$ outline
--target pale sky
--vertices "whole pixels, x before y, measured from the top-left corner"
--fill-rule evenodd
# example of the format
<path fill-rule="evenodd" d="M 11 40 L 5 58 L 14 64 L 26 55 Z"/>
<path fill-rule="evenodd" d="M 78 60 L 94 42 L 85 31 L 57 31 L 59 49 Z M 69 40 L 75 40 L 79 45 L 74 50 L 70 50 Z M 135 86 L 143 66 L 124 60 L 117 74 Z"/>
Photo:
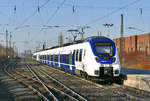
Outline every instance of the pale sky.
<path fill-rule="evenodd" d="M 91 28 L 85 29 L 85 33 L 84 37 L 87 37 L 97 35 L 99 30 L 105 37 L 109 31 L 110 38 L 115 38 L 120 37 L 120 15 L 123 14 L 124 16 L 124 36 L 128 36 L 138 34 L 146 33 L 150 32 L 150 19 L 149 21 L 150 15 L 150 0 L 0 0 L 0 43 L 5 45 L 5 36 L 6 28 L 12 35 L 12 41 L 14 41 L 20 52 L 26 49 L 31 49 L 33 52 L 40 42 L 42 43 L 46 42 L 48 47 L 52 46 L 57 45 L 58 36 L 61 32 L 64 37 L 64 41 L 67 42 L 66 37 L 73 37 L 67 30 L 72 29 L 78 29 L 85 26 L 89 26 Z M 110 28 L 107 28 L 102 25 L 107 23 L 114 25 Z M 128 29 L 128 27 L 133 27 L 136 29 Z"/>

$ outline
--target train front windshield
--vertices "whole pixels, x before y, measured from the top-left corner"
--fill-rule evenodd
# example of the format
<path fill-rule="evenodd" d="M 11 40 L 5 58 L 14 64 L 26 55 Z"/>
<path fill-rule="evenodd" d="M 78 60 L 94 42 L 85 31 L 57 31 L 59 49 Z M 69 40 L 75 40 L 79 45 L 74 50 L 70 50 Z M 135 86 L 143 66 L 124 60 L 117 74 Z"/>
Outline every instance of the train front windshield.
<path fill-rule="evenodd" d="M 111 57 L 113 52 L 112 47 L 112 43 L 94 43 L 95 49 L 98 56 L 105 57 Z"/>

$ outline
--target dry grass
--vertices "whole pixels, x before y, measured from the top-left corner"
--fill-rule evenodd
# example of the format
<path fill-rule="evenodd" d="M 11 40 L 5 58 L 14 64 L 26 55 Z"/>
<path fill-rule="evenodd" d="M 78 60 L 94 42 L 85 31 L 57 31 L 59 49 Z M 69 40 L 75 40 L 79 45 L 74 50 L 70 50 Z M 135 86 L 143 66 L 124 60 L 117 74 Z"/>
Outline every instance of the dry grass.
<path fill-rule="evenodd" d="M 6 48 L 0 44 L 0 62 L 4 61 L 6 58 Z M 13 49 L 12 48 L 8 48 L 8 53 L 11 53 L 9 52 L 13 53 Z"/>

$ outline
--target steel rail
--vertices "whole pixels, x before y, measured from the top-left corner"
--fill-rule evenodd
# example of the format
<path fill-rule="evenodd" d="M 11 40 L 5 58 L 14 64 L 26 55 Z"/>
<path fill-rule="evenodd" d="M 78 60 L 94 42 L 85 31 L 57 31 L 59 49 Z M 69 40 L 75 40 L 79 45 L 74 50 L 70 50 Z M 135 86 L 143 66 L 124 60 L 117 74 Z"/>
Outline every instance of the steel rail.
<path fill-rule="evenodd" d="M 46 86 L 59 92 L 62 94 L 66 95 L 67 96 L 76 101 L 80 101 L 79 100 L 75 98 L 64 92 L 56 88 L 51 86 L 46 83 L 44 83 Z M 29 80 L 31 80 L 35 82 L 40 83 L 38 80 L 35 80 L 28 76 L 26 76 L 17 71 L 16 74 L 17 74 Z"/>
<path fill-rule="evenodd" d="M 118 89 L 114 89 L 109 91 L 115 94 L 117 94 L 123 97 L 126 97 L 127 99 L 134 100 L 139 100 L 139 97 L 137 97 L 133 95 L 131 95 L 122 91 L 116 90 Z M 80 76 L 73 75 L 75 77 L 87 82 L 89 82 L 97 86 L 98 87 L 108 90 L 108 87 L 106 87 L 97 83 L 90 80 L 88 80 L 84 78 L 78 77 Z M 59 69 L 54 68 L 50 68 L 60 72 L 64 72 L 64 71 L 59 70 Z M 121 86 L 118 85 L 118 87 L 120 87 L 120 89 L 123 89 Z M 68 73 L 65 72 L 67 74 L 67 75 L 71 75 L 72 74 Z M 126 91 L 128 91 L 130 93 L 128 89 L 124 89 Z M 142 95 L 146 96 L 149 94 L 144 94 Z M 112 87 L 117 87 L 113 85 L 112 85 Z M 48 67 L 46 65 L 43 66 Z M 141 93 L 143 93 L 142 91 Z M 139 94 L 138 92 L 137 94 Z M 142 100 L 141 98 L 140 100 Z"/>
<path fill-rule="evenodd" d="M 8 70 L 5 69 L 8 68 L 7 69 L 9 68 L 7 67 L 11 64 L 8 64 L 4 70 L 4 71 L 8 76 L 16 81 L 29 89 L 35 93 L 41 98 L 45 101 L 49 101 L 44 95 L 30 85 L 27 84 L 18 79 L 17 77 L 12 74 L 8 72 Z"/>
<path fill-rule="evenodd" d="M 42 85 L 49 94 L 51 96 L 52 96 L 54 101 L 59 101 L 48 88 L 44 83 L 38 76 L 31 68 L 27 63 L 27 67 L 30 71 L 36 78 Z"/>
<path fill-rule="evenodd" d="M 62 83 L 51 76 L 49 75 L 44 71 L 40 69 L 39 71 L 46 75 L 48 77 L 55 82 L 66 89 L 70 91 L 75 95 L 82 99 L 84 101 L 88 101 L 88 100 L 77 93 L 66 86 Z"/>

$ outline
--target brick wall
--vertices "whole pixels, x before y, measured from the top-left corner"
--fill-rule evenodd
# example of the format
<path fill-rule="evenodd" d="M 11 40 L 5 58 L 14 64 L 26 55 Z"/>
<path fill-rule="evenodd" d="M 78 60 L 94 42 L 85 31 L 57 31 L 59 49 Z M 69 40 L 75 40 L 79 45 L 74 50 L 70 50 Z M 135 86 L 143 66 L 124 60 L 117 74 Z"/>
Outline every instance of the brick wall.
<path fill-rule="evenodd" d="M 150 33 L 146 33 L 148 34 L 136 35 L 122 38 L 124 39 L 124 51 L 127 53 L 138 51 L 142 52 L 146 52 L 148 56 L 149 54 L 150 56 Z M 116 38 L 115 40 L 114 38 L 114 42 L 115 42 L 119 52 L 120 52 L 120 38 Z"/>

